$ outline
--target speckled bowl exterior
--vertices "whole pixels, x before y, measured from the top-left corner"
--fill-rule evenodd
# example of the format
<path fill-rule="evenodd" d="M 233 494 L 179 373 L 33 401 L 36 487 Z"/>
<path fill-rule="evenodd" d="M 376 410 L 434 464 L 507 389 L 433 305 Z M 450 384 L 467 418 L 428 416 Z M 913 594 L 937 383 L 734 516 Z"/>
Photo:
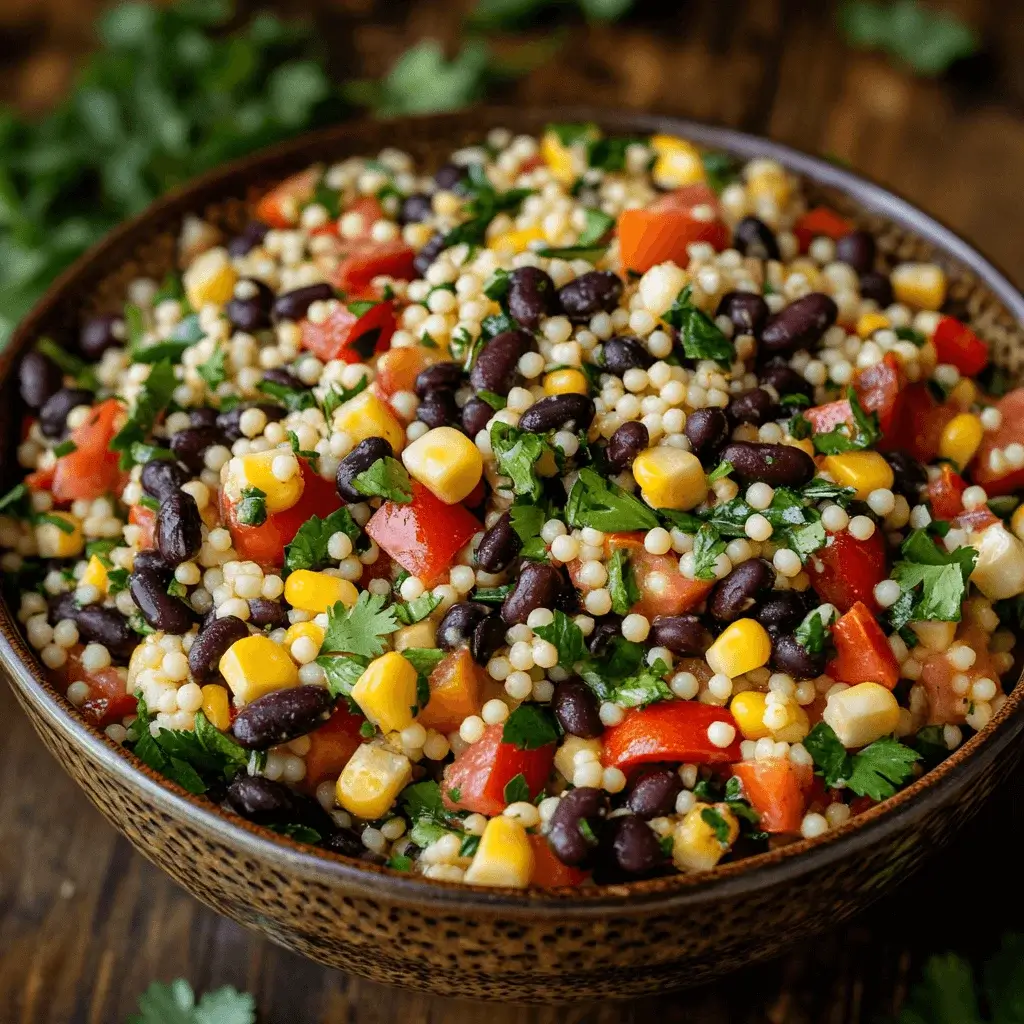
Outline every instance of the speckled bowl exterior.
<path fill-rule="evenodd" d="M 783 950 L 791 941 L 842 921 L 872 902 L 961 829 L 1019 758 L 1024 686 L 1018 686 L 989 726 L 936 769 L 889 801 L 825 836 L 720 867 L 712 873 L 582 890 L 514 891 L 431 882 L 312 850 L 226 814 L 159 777 L 76 716 L 68 702 L 49 684 L 5 605 L 0 608 L 0 660 L 25 711 L 46 745 L 109 821 L 141 851 L 205 904 L 315 960 L 371 979 L 458 996 L 539 1002 L 636 996 L 689 986 Z M 43 334 L 66 344 L 87 312 L 119 309 L 127 282 L 143 274 L 159 279 L 174 263 L 176 238 L 183 216 L 196 212 L 231 232 L 247 220 L 246 198 L 313 162 L 371 153 L 393 144 L 434 165 L 454 148 L 479 140 L 490 125 L 536 133 L 549 121 L 591 119 L 618 133 L 669 132 L 744 158 L 769 154 L 804 178 L 812 192 L 874 231 L 887 258 L 935 258 L 947 268 L 958 313 L 991 343 L 996 359 L 1016 376 L 1024 359 L 1024 300 L 1000 272 L 954 234 L 890 193 L 831 164 L 751 136 L 668 118 L 577 110 L 480 110 L 422 119 L 347 124 L 293 142 L 225 168 L 162 200 L 136 220 L 118 229 L 61 277 L 22 325 L 0 360 L 5 483 L 17 478 L 15 368 L 19 355 Z"/>

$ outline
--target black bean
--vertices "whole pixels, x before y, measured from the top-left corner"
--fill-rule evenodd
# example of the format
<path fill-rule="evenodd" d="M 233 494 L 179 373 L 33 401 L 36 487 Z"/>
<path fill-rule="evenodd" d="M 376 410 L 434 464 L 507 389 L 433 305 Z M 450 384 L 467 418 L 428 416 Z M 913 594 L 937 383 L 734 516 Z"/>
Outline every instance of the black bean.
<path fill-rule="evenodd" d="M 580 679 L 569 679 L 556 683 L 552 700 L 552 706 L 555 716 L 565 733 L 587 739 L 595 738 L 603 733 L 604 727 L 600 717 L 598 701 L 591 689 Z"/>
<path fill-rule="evenodd" d="M 531 612 L 538 608 L 552 608 L 562 588 L 563 580 L 558 570 L 549 564 L 531 562 L 523 566 L 514 590 L 505 600 L 501 608 L 502 619 L 509 625 L 525 623 Z"/>
<path fill-rule="evenodd" d="M 876 253 L 876 245 L 874 237 L 868 232 L 863 230 L 855 230 L 840 238 L 836 244 L 836 259 L 851 266 L 858 274 L 865 274 L 873 269 Z"/>
<path fill-rule="evenodd" d="M 318 301 L 324 301 L 334 298 L 333 288 L 328 284 L 322 282 L 309 285 L 278 295 L 274 301 L 272 309 L 272 314 L 275 321 L 287 320 L 296 321 L 303 319 L 306 315 L 311 304 Z"/>
<path fill-rule="evenodd" d="M 234 257 L 241 257 L 246 255 L 254 248 L 262 243 L 269 229 L 267 225 L 260 221 L 254 220 L 249 222 L 239 235 L 232 238 L 228 244 L 228 253 Z"/>
<path fill-rule="evenodd" d="M 51 596 L 47 601 L 47 620 L 51 626 L 64 619 L 75 620 L 80 610 L 73 592 L 70 591 Z"/>
<path fill-rule="evenodd" d="M 758 336 L 771 315 L 769 306 L 761 295 L 751 292 L 732 291 L 725 294 L 720 301 L 715 314 L 727 316 L 734 326 L 734 333 Z"/>
<path fill-rule="evenodd" d="M 729 623 L 740 617 L 762 597 L 772 590 L 776 577 L 775 568 L 762 558 L 751 558 L 741 563 L 714 586 L 708 598 L 707 608 L 712 617 L 723 623 Z"/>
<path fill-rule="evenodd" d="M 894 478 L 893 491 L 905 497 L 908 502 L 912 507 L 920 502 L 920 489 L 927 483 L 927 474 L 923 466 L 905 450 L 899 449 L 882 454 L 893 471 Z"/>
<path fill-rule="evenodd" d="M 200 427 L 211 427 L 217 424 L 218 411 L 211 407 L 197 407 L 189 410 L 189 418 L 191 426 Z"/>
<path fill-rule="evenodd" d="M 807 600 L 798 592 L 790 590 L 786 591 L 775 591 L 764 599 L 751 614 L 771 635 L 792 632 L 800 624 L 808 611 Z"/>
<path fill-rule="evenodd" d="M 838 309 L 831 296 L 815 292 L 796 300 L 769 318 L 760 335 L 760 344 L 764 352 L 772 354 L 789 354 L 800 349 L 810 349 L 818 343 L 826 331 L 837 321 Z"/>
<path fill-rule="evenodd" d="M 439 255 L 446 247 L 446 235 L 441 232 L 435 232 L 414 257 L 414 269 L 423 276 Z"/>
<path fill-rule="evenodd" d="M 484 666 L 506 643 L 506 627 L 500 615 L 494 612 L 478 623 L 473 632 L 470 642 L 470 650 L 474 661 Z"/>
<path fill-rule="evenodd" d="M 248 408 L 257 408 L 264 412 L 269 422 L 274 422 L 284 418 L 288 411 L 281 406 L 270 403 L 257 403 L 252 405 L 239 405 L 228 411 L 218 414 L 216 421 L 216 426 L 222 433 L 226 444 L 232 444 L 243 436 L 240 425 L 240 417 Z"/>
<path fill-rule="evenodd" d="M 780 397 L 793 394 L 801 394 L 813 400 L 813 387 L 806 379 L 783 360 L 775 359 L 768 362 L 759 373 L 759 378 L 762 384 L 768 384 L 775 388 Z"/>
<path fill-rule="evenodd" d="M 94 317 L 85 322 L 81 330 L 78 341 L 79 349 L 86 360 L 97 361 L 107 349 L 123 345 L 126 334 L 123 317 L 118 314 L 109 314 Z"/>
<path fill-rule="evenodd" d="M 28 351 L 19 364 L 19 392 L 26 405 L 31 409 L 38 410 L 62 387 L 63 373 L 55 363 L 38 351 Z"/>
<path fill-rule="evenodd" d="M 458 406 L 453 391 L 441 390 L 433 392 L 421 401 L 417 409 L 416 418 L 431 428 L 450 426 L 461 428 L 461 411 Z"/>
<path fill-rule="evenodd" d="M 491 614 L 491 609 L 485 604 L 467 601 L 455 604 L 446 612 L 437 628 L 436 642 L 439 649 L 450 651 L 469 643 L 477 626 Z"/>
<path fill-rule="evenodd" d="M 702 408 L 696 410 L 687 417 L 683 430 L 689 440 L 692 452 L 703 459 L 711 456 L 725 444 L 729 435 L 729 425 L 725 412 L 718 408 Z"/>
<path fill-rule="evenodd" d="M 248 636 L 249 630 L 245 622 L 236 616 L 227 615 L 219 618 L 215 617 L 199 631 L 188 653 L 189 668 L 196 682 L 202 683 L 210 679 L 219 677 L 219 663 L 221 658 L 235 642 Z"/>
<path fill-rule="evenodd" d="M 362 842 L 361 838 L 350 828 L 341 828 L 328 837 L 323 844 L 324 848 L 338 854 L 354 858 L 362 858 L 363 854 L 369 852 Z"/>
<path fill-rule="evenodd" d="M 414 388 L 416 395 L 422 399 L 438 391 L 445 390 L 455 390 L 462 384 L 464 376 L 462 365 L 457 362 L 438 362 L 427 367 L 419 373 L 415 379 Z"/>
<path fill-rule="evenodd" d="M 180 431 L 171 436 L 169 444 L 171 450 L 179 460 L 194 474 L 200 473 L 205 467 L 204 457 L 207 450 L 215 445 L 223 445 L 226 439 L 223 431 L 216 427 L 190 427 Z"/>
<path fill-rule="evenodd" d="M 548 841 L 553 853 L 562 863 L 572 866 L 583 864 L 594 852 L 595 847 L 588 835 L 596 833 L 592 823 L 599 822 L 607 814 L 608 798 L 602 790 L 590 787 L 578 787 L 564 794 L 551 817 Z M 590 826 L 586 834 L 580 826 L 585 820 Z"/>
<path fill-rule="evenodd" d="M 456 191 L 461 187 L 466 177 L 466 168 L 454 163 L 446 163 L 434 174 L 434 181 L 439 189 L 449 191 Z"/>
<path fill-rule="evenodd" d="M 142 549 L 135 554 L 132 565 L 133 571 L 142 570 L 151 570 L 165 577 L 165 585 L 169 583 L 173 569 L 156 549 Z"/>
<path fill-rule="evenodd" d="M 232 722 L 231 732 L 238 743 L 246 749 L 265 750 L 273 746 L 289 742 L 312 731 L 330 718 L 335 699 L 327 689 L 319 686 L 301 686 L 268 693 L 244 706 Z"/>
<path fill-rule="evenodd" d="M 488 391 L 504 396 L 522 379 L 518 369 L 518 361 L 525 353 L 537 349 L 533 336 L 521 330 L 499 333 L 482 348 L 470 373 L 470 381 L 475 389 Z"/>
<path fill-rule="evenodd" d="M 276 628 L 289 626 L 289 621 L 287 612 L 280 601 L 261 597 L 248 599 L 247 603 L 250 611 L 250 617 L 248 621 L 253 625 L 261 629 L 267 627 Z"/>
<path fill-rule="evenodd" d="M 433 212 L 431 197 L 424 193 L 413 193 L 405 198 L 401 204 L 398 219 L 401 224 L 419 223 L 431 217 Z"/>
<path fill-rule="evenodd" d="M 506 511 L 485 532 L 478 546 L 475 557 L 477 565 L 487 573 L 498 573 L 507 567 L 518 554 L 522 546 L 520 538 L 512 527 L 510 513 Z"/>
<path fill-rule="evenodd" d="M 680 655 L 702 655 L 713 642 L 710 632 L 698 616 L 693 614 L 682 614 L 674 616 L 662 616 L 655 618 L 651 625 L 649 638 L 651 645 L 665 647 L 674 653 Z"/>
<path fill-rule="evenodd" d="M 818 677 L 824 670 L 826 660 L 824 653 L 812 654 L 790 633 L 773 636 L 772 641 L 771 667 L 778 672 L 785 673 L 796 679 L 806 679 Z"/>
<path fill-rule="evenodd" d="M 635 780 L 627 801 L 628 808 L 641 818 L 648 819 L 674 814 L 676 800 L 683 787 L 681 780 L 677 772 L 667 768 L 646 770 Z"/>
<path fill-rule="evenodd" d="M 860 276 L 860 292 L 863 299 L 875 301 L 879 308 L 884 309 L 891 305 L 894 300 L 894 294 L 890 279 L 887 274 L 876 271 L 870 271 Z"/>
<path fill-rule="evenodd" d="M 815 464 L 812 458 L 802 450 L 790 445 L 749 442 L 732 442 L 721 451 L 721 458 L 733 464 L 733 474 L 741 483 L 764 482 L 774 487 L 784 486 L 799 487 L 809 482 L 815 474 Z"/>
<path fill-rule="evenodd" d="M 180 462 L 164 459 L 152 459 L 143 466 L 140 479 L 143 488 L 147 493 L 160 501 L 177 492 L 187 482 L 192 478 L 190 473 Z"/>
<path fill-rule="evenodd" d="M 543 316 L 550 316 L 557 310 L 558 304 L 555 285 L 549 274 L 540 268 L 529 266 L 516 269 L 509 274 L 507 301 L 509 314 L 518 323 L 531 331 L 537 328 Z"/>
<path fill-rule="evenodd" d="M 737 425 L 747 423 L 761 426 L 777 419 L 781 412 L 780 407 L 768 392 L 759 387 L 744 393 L 732 399 L 726 409 L 726 414 L 730 422 Z"/>
<path fill-rule="evenodd" d="M 115 608 L 110 608 L 97 605 L 88 605 L 78 610 L 74 618 L 82 639 L 88 642 L 101 643 L 106 647 L 115 661 L 126 663 L 140 640 L 139 636 L 129 625 L 124 616 Z"/>
<path fill-rule="evenodd" d="M 570 616 L 578 614 L 581 610 L 581 606 L 578 593 L 572 583 L 567 580 L 563 580 L 563 584 L 555 599 L 554 608 Z"/>
<path fill-rule="evenodd" d="M 65 431 L 67 418 L 72 409 L 81 406 L 91 406 L 95 395 L 90 391 L 78 388 L 61 388 L 48 398 L 41 408 L 39 414 L 39 424 L 41 431 L 46 437 L 55 438 L 62 436 Z"/>
<path fill-rule="evenodd" d="M 569 429 L 576 431 L 586 431 L 595 417 L 595 402 L 584 394 L 568 393 L 543 397 L 523 413 L 518 424 L 520 429 L 533 433 L 545 433 L 552 430 Z"/>
<path fill-rule="evenodd" d="M 182 635 L 188 632 L 195 620 L 195 615 L 191 608 L 180 600 L 167 594 L 166 590 L 167 584 L 166 577 L 150 569 L 134 570 L 129 579 L 129 587 L 131 595 L 148 625 L 158 630 L 177 635 Z"/>
<path fill-rule="evenodd" d="M 621 634 L 621 617 L 616 615 L 602 616 L 602 621 L 597 624 L 587 641 L 588 650 L 595 658 L 602 658 L 607 654 L 613 641 Z"/>
<path fill-rule="evenodd" d="M 494 415 L 494 408 L 483 399 L 472 397 L 462 409 L 461 417 L 463 428 L 468 436 L 472 439 L 482 430 L 486 429 L 488 423 Z"/>
<path fill-rule="evenodd" d="M 780 251 L 774 232 L 762 221 L 755 216 L 746 216 L 736 226 L 733 237 L 733 247 L 745 256 L 763 260 L 780 260 Z"/>
<path fill-rule="evenodd" d="M 255 289 L 255 293 L 247 298 L 232 297 L 225 305 L 225 314 L 232 326 L 238 330 L 251 334 L 271 327 L 271 311 L 274 307 L 275 299 L 273 291 L 263 282 L 254 278 L 245 278 L 240 281 L 238 285 L 249 286 L 249 290 Z"/>
<path fill-rule="evenodd" d="M 355 477 L 368 469 L 381 458 L 392 457 L 394 453 L 391 445 L 386 439 L 379 437 L 369 437 L 360 442 L 339 464 L 336 477 L 336 488 L 340 497 L 347 502 L 358 503 L 366 500 L 365 496 L 355 489 L 353 482 Z"/>
<path fill-rule="evenodd" d="M 180 490 L 167 495 L 161 502 L 157 512 L 155 528 L 156 546 L 167 563 L 176 566 L 195 557 L 199 553 L 202 543 L 202 521 L 195 498 L 190 494 Z"/>
<path fill-rule="evenodd" d="M 264 371 L 263 376 L 263 380 L 292 390 L 308 390 L 308 386 L 288 370 L 282 367 L 275 367 Z"/>
<path fill-rule="evenodd" d="M 566 315 L 573 320 L 587 320 L 601 312 L 610 312 L 615 309 L 623 290 L 622 280 L 612 271 L 592 271 L 584 274 L 558 289 L 557 296 L 559 304 Z"/>
<path fill-rule="evenodd" d="M 639 339 L 628 336 L 617 336 L 606 341 L 602 348 L 602 358 L 604 369 L 620 378 L 631 368 L 649 369 L 655 360 Z"/>
<path fill-rule="evenodd" d="M 629 816 L 615 820 L 616 831 L 613 843 L 613 852 L 616 863 L 626 873 L 632 875 L 641 875 L 649 873 L 662 865 L 666 859 L 658 838 L 649 826 L 638 817 Z"/>
<path fill-rule="evenodd" d="M 336 829 L 333 821 L 318 803 L 285 785 L 262 776 L 251 776 L 243 770 L 227 787 L 226 798 L 231 807 L 240 815 L 259 825 L 300 824 L 314 829 L 323 836 L 333 835 Z"/>
<path fill-rule="evenodd" d="M 620 471 L 631 466 L 635 458 L 650 446 L 650 438 L 648 428 L 640 421 L 627 421 L 614 432 L 608 443 L 606 450 L 606 457 L 615 469 Z"/>

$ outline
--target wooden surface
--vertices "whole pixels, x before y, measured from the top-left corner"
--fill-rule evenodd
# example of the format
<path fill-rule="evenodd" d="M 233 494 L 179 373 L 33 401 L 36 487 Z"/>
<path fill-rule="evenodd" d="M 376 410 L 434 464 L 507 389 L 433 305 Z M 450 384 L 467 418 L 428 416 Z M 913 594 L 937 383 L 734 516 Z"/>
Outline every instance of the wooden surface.
<path fill-rule="evenodd" d="M 797 946 L 791 955 L 696 992 L 640 1002 L 541 1010 L 443 1000 L 368 984 L 303 961 L 208 911 L 169 882 L 108 827 L 40 746 L 6 688 L 0 690 L 0 1024 L 108 1024 L 126 1019 L 149 981 L 184 976 L 200 991 L 229 983 L 256 993 L 262 1024 L 459 1022 L 463 1024 L 590 1024 L 657 1019 L 668 1024 L 855 1024 L 893 1012 L 923 954 L 952 946 L 982 952 L 1003 928 L 1024 928 L 1017 842 L 1024 833 L 1024 808 L 1008 791 L 959 842 L 889 900 L 841 932 Z M 585 102 L 680 114 L 762 132 L 805 149 L 835 155 L 900 192 L 966 235 L 1020 282 L 1024 280 L 1024 206 L 1018 197 L 1024 161 L 1024 29 L 1017 0 L 961 0 L 944 4 L 970 20 L 986 38 L 987 57 L 940 83 L 913 80 L 875 57 L 845 51 L 834 29 L 830 5 L 792 0 L 643 0 L 626 25 L 588 29 L 571 21 L 561 56 L 496 97 L 527 103 Z M 44 109 L 65 86 L 87 42 L 96 0 L 6 0 L 0 7 L 0 95 L 29 109 Z M 407 44 L 428 34 L 450 42 L 457 38 L 460 5 L 444 1 L 294 0 L 276 4 L 284 12 L 313 11 L 331 44 L 333 63 L 350 74 L 380 74 Z"/>

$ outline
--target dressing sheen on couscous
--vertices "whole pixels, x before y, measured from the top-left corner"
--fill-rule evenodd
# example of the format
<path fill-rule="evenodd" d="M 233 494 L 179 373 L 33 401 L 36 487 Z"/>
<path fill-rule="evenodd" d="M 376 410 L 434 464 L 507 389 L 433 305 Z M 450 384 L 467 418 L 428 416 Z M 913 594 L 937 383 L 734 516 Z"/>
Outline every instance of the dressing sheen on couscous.
<path fill-rule="evenodd" d="M 429 176 L 399 149 L 299 172 L 259 198 L 236 237 L 191 217 L 179 234 L 179 274 L 131 282 L 122 311 L 86 318 L 78 338 L 41 338 L 20 364 L 23 481 L 0 500 L 0 561 L 29 645 L 78 713 L 169 779 L 236 814 L 307 844 L 429 878 L 493 886 L 581 886 L 697 871 L 829 831 L 908 784 L 987 724 L 1002 704 L 1024 603 L 1024 391 L 1006 391 L 983 340 L 953 314 L 941 266 L 892 261 L 866 230 L 833 209 L 808 203 L 799 180 L 768 158 L 742 164 L 672 136 L 609 138 L 591 124 L 556 124 L 539 139 L 496 130 Z"/>

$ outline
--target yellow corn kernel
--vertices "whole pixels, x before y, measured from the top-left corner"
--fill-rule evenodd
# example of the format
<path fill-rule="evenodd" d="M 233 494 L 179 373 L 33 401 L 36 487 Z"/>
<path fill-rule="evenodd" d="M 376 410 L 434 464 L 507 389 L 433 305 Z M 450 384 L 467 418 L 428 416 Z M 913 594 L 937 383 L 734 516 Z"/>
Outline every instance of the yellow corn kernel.
<path fill-rule="evenodd" d="M 632 470 L 635 479 L 641 490 L 641 496 L 652 507 L 679 510 L 688 510 L 694 508 L 706 498 L 708 491 L 706 476 L 699 459 L 693 454 L 671 446 L 659 446 L 642 451 L 633 462 Z"/>
<path fill-rule="evenodd" d="M 270 692 L 299 686 L 298 669 L 285 648 L 276 643 L 267 636 L 257 634 L 240 639 L 233 644 L 220 659 L 219 668 L 238 704 L 246 704 Z"/>
<path fill-rule="evenodd" d="M 404 627 L 396 632 L 392 637 L 394 650 L 399 652 L 411 648 L 436 648 L 436 625 L 429 619 L 424 619 L 417 623 Z"/>
<path fill-rule="evenodd" d="M 587 378 L 583 372 L 576 369 L 567 368 L 550 372 L 544 377 L 543 388 L 546 395 L 575 394 L 587 395 L 589 388 Z"/>
<path fill-rule="evenodd" d="M 967 542 L 978 550 L 978 558 L 970 579 L 986 597 L 993 601 L 1009 598 L 1024 592 L 1024 543 L 1000 523 L 991 525 L 980 532 L 971 532 Z"/>
<path fill-rule="evenodd" d="M 357 443 L 369 437 L 381 437 L 388 441 L 396 453 L 405 445 L 405 431 L 386 404 L 370 390 L 365 390 L 339 407 L 334 414 L 333 426 L 335 431 L 344 431 Z"/>
<path fill-rule="evenodd" d="M 979 400 L 979 390 L 974 381 L 966 378 L 961 378 L 949 393 L 947 401 L 966 411 Z"/>
<path fill-rule="evenodd" d="M 754 619 L 741 618 L 728 625 L 706 653 L 706 660 L 713 671 L 734 678 L 767 664 L 771 654 L 771 641 L 765 629 Z"/>
<path fill-rule="evenodd" d="M 399 793 L 412 779 L 411 763 L 405 755 L 392 752 L 383 746 L 364 744 L 357 748 L 340 775 L 336 785 L 336 797 L 340 805 L 351 814 L 366 820 L 375 820 L 384 816 L 392 806 Z"/>
<path fill-rule="evenodd" d="M 894 472 L 882 455 L 873 451 L 857 451 L 827 456 L 824 461 L 824 468 L 840 486 L 854 488 L 856 499 L 865 501 L 872 491 L 880 489 L 891 489 L 894 483 Z"/>
<path fill-rule="evenodd" d="M 822 715 L 823 719 L 833 729 L 846 748 L 859 748 L 893 732 L 899 723 L 900 709 L 897 700 L 887 688 L 876 682 L 867 681 L 830 695 Z"/>
<path fill-rule="evenodd" d="M 697 803 L 674 828 L 672 854 L 675 865 L 683 871 L 698 871 L 709 870 L 715 866 L 738 836 L 739 826 L 734 814 L 725 804 L 716 804 L 713 809 L 704 803 Z M 703 817 L 706 810 L 713 810 L 729 827 L 728 841 L 724 844 L 718 839 L 714 826 Z"/>
<path fill-rule="evenodd" d="M 793 743 L 800 742 L 805 738 L 810 730 L 810 722 L 806 711 L 794 700 L 788 700 L 783 703 L 772 705 L 771 708 L 779 708 L 785 715 L 784 721 L 774 721 L 769 733 L 773 740 Z M 782 720 L 782 713 L 776 712 L 773 714 L 778 714 Z"/>
<path fill-rule="evenodd" d="M 650 144 L 656 155 L 652 176 L 655 184 L 662 188 L 671 189 L 704 182 L 706 178 L 704 166 L 699 150 L 689 141 L 672 136 L 659 134 L 650 138 Z"/>
<path fill-rule="evenodd" d="M 311 621 L 293 623 L 287 628 L 284 639 L 284 646 L 289 649 L 293 643 L 301 637 L 305 637 L 313 641 L 318 649 L 322 646 L 325 635 L 325 629 Z"/>
<path fill-rule="evenodd" d="M 919 348 L 917 358 L 919 369 L 919 379 L 924 380 L 931 376 L 938 363 L 937 352 L 933 342 L 928 341 Z"/>
<path fill-rule="evenodd" d="M 480 450 L 466 435 L 452 427 L 444 426 L 431 429 L 410 444 L 402 454 L 402 460 L 411 477 L 421 483 L 441 501 L 450 505 L 459 503 L 469 495 L 480 481 L 483 471 L 483 459 Z"/>
<path fill-rule="evenodd" d="M 961 413 L 953 418 L 943 429 L 940 439 L 939 452 L 942 457 L 951 460 L 961 469 L 967 465 L 973 457 L 982 441 L 984 429 L 979 418 L 971 413 Z"/>
<path fill-rule="evenodd" d="M 935 652 L 945 652 L 953 642 L 955 632 L 955 623 L 940 621 L 922 621 L 909 623 L 922 647 Z"/>
<path fill-rule="evenodd" d="M 530 246 L 531 242 L 547 240 L 541 226 L 533 226 L 528 228 L 510 230 L 496 234 L 488 240 L 488 248 L 499 253 L 516 254 L 526 251 Z"/>
<path fill-rule="evenodd" d="M 585 739 L 571 735 L 567 735 L 556 751 L 554 761 L 555 767 L 568 782 L 572 783 L 574 775 L 574 759 L 576 754 L 581 751 L 590 751 L 600 761 L 603 751 L 603 746 L 600 739 Z"/>
<path fill-rule="evenodd" d="M 41 558 L 66 558 L 75 556 L 81 553 L 84 547 L 84 539 L 81 522 L 76 516 L 68 512 L 58 511 L 47 513 L 47 519 L 38 523 L 34 529 L 38 553 Z M 65 525 L 57 525 L 58 520 Z"/>
<path fill-rule="evenodd" d="M 861 338 L 866 339 L 879 330 L 891 327 L 891 323 L 886 316 L 878 312 L 869 312 L 861 315 L 858 320 L 856 326 L 856 332 Z"/>
<path fill-rule="evenodd" d="M 206 717 L 215 728 L 224 731 L 231 727 L 228 697 L 228 693 L 223 686 L 215 684 L 207 684 L 202 687 L 202 709 Z"/>
<path fill-rule="evenodd" d="M 783 167 L 775 161 L 767 159 L 760 159 L 749 162 L 745 171 L 747 193 L 756 201 L 769 201 L 781 210 L 788 204 L 792 196 L 793 184 Z"/>
<path fill-rule="evenodd" d="M 506 887 L 525 888 L 529 885 L 534 865 L 534 853 L 525 829 L 521 823 L 509 817 L 499 816 L 488 821 L 476 852 L 470 865 L 465 872 L 464 881 L 469 884 Z"/>
<path fill-rule="evenodd" d="M 946 298 L 947 282 L 945 273 L 939 265 L 928 263 L 905 263 L 897 266 L 890 275 L 895 301 L 916 308 L 930 310 L 939 310 Z"/>
<path fill-rule="evenodd" d="M 541 155 L 553 178 L 566 186 L 572 185 L 577 175 L 576 161 L 571 149 L 563 144 L 557 134 L 551 130 L 543 135 L 541 142 Z"/>
<path fill-rule="evenodd" d="M 392 651 L 377 658 L 367 667 L 352 688 L 351 696 L 369 720 L 380 727 L 385 733 L 404 729 L 414 721 L 414 709 L 417 704 L 417 672 L 410 662 L 400 654 Z"/>
<path fill-rule="evenodd" d="M 109 583 L 107 570 L 103 563 L 97 555 L 92 555 L 88 563 L 85 571 L 78 585 L 92 585 L 106 595 Z"/>
<path fill-rule="evenodd" d="M 301 569 L 292 572 L 287 578 L 285 585 L 284 598 L 292 607 L 317 614 L 325 612 L 340 601 L 347 607 L 352 607 L 358 599 L 358 590 L 351 582 L 326 573 Z"/>
<path fill-rule="evenodd" d="M 813 458 L 816 454 L 812 441 L 806 438 L 802 439 L 798 439 L 790 437 L 785 437 L 781 443 L 800 449 Z"/>
<path fill-rule="evenodd" d="M 222 305 L 231 300 L 238 276 L 231 264 L 227 251 L 221 247 L 214 247 L 198 255 L 184 273 L 182 279 L 188 301 L 194 310 L 198 310 L 208 304 Z"/>
<path fill-rule="evenodd" d="M 294 453 L 285 449 L 271 449 L 266 451 L 250 453 L 232 458 L 227 466 L 224 488 L 227 496 L 233 503 L 240 501 L 246 488 L 256 488 L 264 494 L 267 514 L 272 514 L 292 507 L 300 500 L 304 487 L 300 468 Z M 275 460 L 281 460 L 278 464 L 278 473 L 273 472 Z M 281 479 L 286 474 L 288 479 Z"/>
<path fill-rule="evenodd" d="M 736 695 L 732 700 L 729 707 L 736 721 L 743 739 L 756 740 L 768 737 L 770 733 L 769 729 L 764 725 L 763 718 L 766 707 L 766 695 L 758 691 L 746 691 Z"/>

